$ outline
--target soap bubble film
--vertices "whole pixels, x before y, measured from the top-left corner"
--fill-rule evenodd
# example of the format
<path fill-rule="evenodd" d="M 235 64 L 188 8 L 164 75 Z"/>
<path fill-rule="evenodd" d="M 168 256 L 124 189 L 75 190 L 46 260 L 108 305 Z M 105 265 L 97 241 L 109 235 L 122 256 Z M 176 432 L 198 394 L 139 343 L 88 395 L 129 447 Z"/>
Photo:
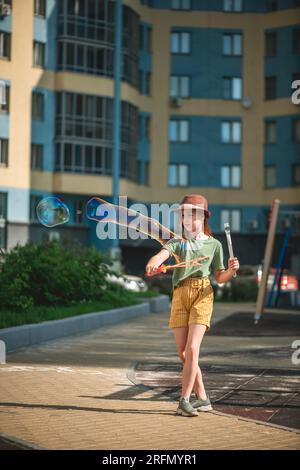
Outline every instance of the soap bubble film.
<path fill-rule="evenodd" d="M 37 204 L 36 211 L 39 222 L 43 225 L 47 227 L 53 227 L 67 223 L 70 219 L 70 215 L 68 207 L 58 198 L 54 197 L 48 197 L 43 199 Z"/>

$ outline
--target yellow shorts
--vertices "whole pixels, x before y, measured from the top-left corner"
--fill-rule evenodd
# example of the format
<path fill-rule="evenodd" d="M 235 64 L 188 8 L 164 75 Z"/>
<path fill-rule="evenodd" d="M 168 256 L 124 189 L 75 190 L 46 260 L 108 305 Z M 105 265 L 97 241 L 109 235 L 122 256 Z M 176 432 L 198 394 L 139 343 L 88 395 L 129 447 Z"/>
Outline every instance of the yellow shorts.
<path fill-rule="evenodd" d="M 171 309 L 171 313 L 169 321 L 169 327 L 171 328 L 187 326 L 193 324 L 205 324 L 209 330 L 213 307 L 214 293 L 209 278 L 205 277 L 202 278 L 198 277 L 190 277 L 183 280 L 174 288 L 173 293 Z"/>

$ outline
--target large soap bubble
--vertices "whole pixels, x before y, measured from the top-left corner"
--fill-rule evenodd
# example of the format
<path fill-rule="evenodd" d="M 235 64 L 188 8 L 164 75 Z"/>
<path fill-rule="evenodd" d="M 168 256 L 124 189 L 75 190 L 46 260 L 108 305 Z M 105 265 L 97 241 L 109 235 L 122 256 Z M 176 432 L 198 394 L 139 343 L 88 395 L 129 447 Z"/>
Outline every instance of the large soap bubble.
<path fill-rule="evenodd" d="M 70 218 L 69 208 L 58 198 L 54 197 L 46 197 L 41 200 L 36 207 L 36 211 L 39 222 L 43 225 L 47 227 L 54 227 L 58 225 L 64 224 L 68 222 Z"/>

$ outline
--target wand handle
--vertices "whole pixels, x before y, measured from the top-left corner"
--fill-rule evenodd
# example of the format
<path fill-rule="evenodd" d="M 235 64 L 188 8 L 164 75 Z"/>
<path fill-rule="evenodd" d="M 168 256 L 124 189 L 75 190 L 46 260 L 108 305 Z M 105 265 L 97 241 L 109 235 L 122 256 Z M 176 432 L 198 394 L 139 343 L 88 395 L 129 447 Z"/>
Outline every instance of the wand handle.
<path fill-rule="evenodd" d="M 147 271 L 146 275 L 148 277 L 150 277 L 163 272 L 166 272 L 166 266 L 164 265 L 160 265 L 162 266 L 158 267 L 155 271 L 151 272 L 148 273 Z"/>
<path fill-rule="evenodd" d="M 232 259 L 234 258 L 233 250 L 232 245 L 230 233 L 229 234 L 226 230 L 227 245 L 228 244 L 229 257 Z M 236 271 L 233 275 L 234 278 L 236 278 L 237 274 L 236 275 Z"/>

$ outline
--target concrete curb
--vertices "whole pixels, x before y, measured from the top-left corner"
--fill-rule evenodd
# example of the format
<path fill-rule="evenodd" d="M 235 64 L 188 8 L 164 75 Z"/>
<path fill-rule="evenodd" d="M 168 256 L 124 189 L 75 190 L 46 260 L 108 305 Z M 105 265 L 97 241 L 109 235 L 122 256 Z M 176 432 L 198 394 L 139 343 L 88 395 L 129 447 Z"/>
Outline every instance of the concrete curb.
<path fill-rule="evenodd" d="M 34 345 L 43 342 L 56 339 L 67 336 L 79 334 L 89 330 L 115 324 L 138 316 L 150 314 L 150 305 L 147 301 L 136 305 L 108 310 L 94 313 L 84 314 L 77 316 L 34 324 L 25 325 L 3 329 L 0 329 L 0 339 L 5 342 L 7 352 L 11 352 L 17 349 Z"/>
<path fill-rule="evenodd" d="M 151 298 L 143 297 L 141 299 L 142 302 L 148 302 L 149 304 L 151 313 L 157 313 L 164 312 L 170 308 L 170 299 L 168 295 L 159 295 L 161 296 Z"/>
<path fill-rule="evenodd" d="M 7 444 L 10 448 L 10 446 L 16 447 L 18 451 L 19 450 L 46 450 L 32 443 L 10 436 L 7 435 L 3 433 L 0 433 L 0 441 L 3 445 Z M 15 450 L 17 450 L 16 449 L 12 449 Z"/>

